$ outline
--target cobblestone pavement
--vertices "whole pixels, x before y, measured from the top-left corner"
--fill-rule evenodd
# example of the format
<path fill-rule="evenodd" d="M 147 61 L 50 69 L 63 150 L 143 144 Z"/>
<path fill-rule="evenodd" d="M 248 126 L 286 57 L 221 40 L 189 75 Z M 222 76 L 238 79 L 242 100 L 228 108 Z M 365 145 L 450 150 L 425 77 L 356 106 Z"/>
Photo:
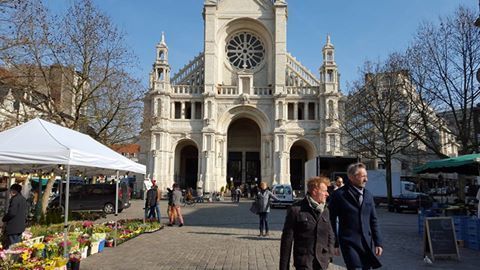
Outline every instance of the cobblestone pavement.
<path fill-rule="evenodd" d="M 285 209 L 273 209 L 269 218 L 271 227 L 269 238 L 258 238 L 258 222 L 257 217 L 249 212 L 250 201 L 243 201 L 237 205 L 229 202 L 209 203 L 198 204 L 182 208 L 185 220 L 185 227 L 167 227 L 157 232 L 140 236 L 114 248 L 108 248 L 102 253 L 93 255 L 81 261 L 81 270 L 106 269 L 113 269 L 117 270 L 128 269 L 243 269 L 247 270 L 278 269 L 280 239 L 285 215 Z M 404 214 L 390 213 L 382 209 L 378 209 L 379 217 L 385 243 L 384 254 L 381 259 L 385 269 L 479 269 L 480 261 L 480 252 L 461 248 L 460 253 L 460 261 L 438 260 L 432 265 L 426 265 L 423 261 L 423 239 L 417 234 L 417 218 L 415 214 Z M 132 207 L 119 214 L 119 218 L 126 218 L 141 217 L 142 201 L 133 201 Z M 329 269 L 345 269 L 342 258 L 337 256 Z M 162 200 L 161 209 L 162 213 L 165 217 L 166 204 Z M 167 219 L 163 217 L 161 222 L 168 223 Z"/>

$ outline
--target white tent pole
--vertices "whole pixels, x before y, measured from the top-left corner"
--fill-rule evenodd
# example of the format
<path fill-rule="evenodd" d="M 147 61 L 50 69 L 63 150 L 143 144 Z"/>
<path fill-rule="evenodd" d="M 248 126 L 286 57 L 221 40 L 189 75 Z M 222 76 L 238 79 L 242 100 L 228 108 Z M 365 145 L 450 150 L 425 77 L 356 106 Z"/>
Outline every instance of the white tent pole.
<path fill-rule="evenodd" d="M 146 210 L 146 190 L 145 192 L 146 187 L 145 183 L 145 174 L 142 176 L 144 176 L 144 180 L 143 187 L 145 187 L 145 188 L 143 188 L 142 187 L 143 193 L 143 205 L 145 208 L 145 209 L 142 214 L 143 218 L 143 223 L 144 225 L 146 221 L 146 217 L 145 214 L 144 214 Z M 148 176 L 149 178 L 149 175 Z"/>
<path fill-rule="evenodd" d="M 69 194 L 70 174 L 70 164 L 67 164 L 66 184 L 65 195 L 65 205 L 64 209 L 65 213 L 64 224 L 64 257 L 67 258 L 68 256 L 67 244 L 68 240 L 68 219 L 69 199 Z"/>
<path fill-rule="evenodd" d="M 118 218 L 118 200 L 119 180 L 119 172 L 117 169 L 116 174 L 116 189 L 115 212 L 115 232 L 114 245 L 117 246 L 117 236 Z"/>

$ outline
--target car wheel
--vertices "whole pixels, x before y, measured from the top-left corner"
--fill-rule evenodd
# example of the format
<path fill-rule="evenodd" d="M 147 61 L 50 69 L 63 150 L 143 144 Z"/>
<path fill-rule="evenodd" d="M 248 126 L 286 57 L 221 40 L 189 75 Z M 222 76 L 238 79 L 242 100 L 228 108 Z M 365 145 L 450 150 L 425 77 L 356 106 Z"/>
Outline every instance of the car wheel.
<path fill-rule="evenodd" d="M 114 205 L 111 203 L 106 203 L 104 206 L 103 210 L 106 214 L 110 214 L 114 213 L 114 209 L 115 209 Z"/>
<path fill-rule="evenodd" d="M 121 213 L 123 211 L 123 207 L 122 209 L 118 209 L 118 213 Z"/>

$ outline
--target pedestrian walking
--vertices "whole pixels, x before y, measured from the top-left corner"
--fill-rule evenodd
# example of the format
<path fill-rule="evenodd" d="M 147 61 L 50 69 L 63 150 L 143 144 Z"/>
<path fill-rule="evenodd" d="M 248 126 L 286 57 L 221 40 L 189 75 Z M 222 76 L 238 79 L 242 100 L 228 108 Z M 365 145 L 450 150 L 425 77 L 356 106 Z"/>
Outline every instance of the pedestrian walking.
<path fill-rule="evenodd" d="M 147 197 L 146 201 L 145 210 L 146 219 L 152 220 L 153 218 L 157 219 L 160 224 L 161 220 L 161 217 L 159 203 L 160 203 L 161 195 L 155 180 L 152 180 L 152 186 L 147 192 Z"/>
<path fill-rule="evenodd" d="M 348 177 L 350 181 L 345 185 L 335 191 L 331 197 L 329 204 L 330 216 L 331 224 L 336 236 L 334 253 L 338 256 L 340 247 L 344 260 L 348 270 L 355 269 L 365 269 L 378 268 L 382 266 L 378 258 L 383 252 L 381 236 L 378 227 L 377 217 L 374 205 L 373 197 L 369 191 L 365 189 L 366 184 L 368 180 L 367 175 L 366 166 L 362 163 L 356 163 L 350 165 L 347 170 Z M 338 233 L 336 230 L 337 217 L 338 219 Z"/>
<path fill-rule="evenodd" d="M 170 208 L 170 212 L 169 218 L 170 216 L 170 222 L 167 226 L 173 226 L 175 223 L 177 217 L 179 221 L 179 227 L 183 227 L 184 223 L 183 217 L 181 213 L 181 205 L 182 193 L 179 188 L 178 184 L 174 183 L 176 184 L 173 184 L 172 199 L 172 204 Z"/>
<path fill-rule="evenodd" d="M 24 231 L 26 226 L 27 208 L 27 202 L 25 198 L 21 195 L 22 186 L 18 184 L 13 184 L 10 188 L 10 197 L 9 206 L 7 212 L 2 219 L 4 227 L 4 231 L 7 236 L 7 242 L 5 248 L 6 249 L 10 246 L 17 243 L 21 241 L 21 236 Z"/>
<path fill-rule="evenodd" d="M 270 211 L 270 205 L 272 199 L 279 200 L 271 191 L 267 189 L 267 185 L 265 182 L 261 182 L 259 186 L 260 188 L 256 195 L 255 201 L 257 208 L 257 213 L 259 216 L 259 228 L 260 232 L 258 236 L 269 236 L 268 215 Z"/>
<path fill-rule="evenodd" d="M 294 265 L 296 269 L 314 270 L 327 269 L 331 258 L 333 254 L 334 242 L 334 234 L 330 223 L 328 207 L 326 207 L 326 200 L 329 195 L 328 193 L 329 179 L 325 177 L 313 177 L 307 183 L 307 194 L 303 200 L 295 203 L 288 209 L 284 225 L 281 239 L 280 258 L 280 270 L 285 270 L 289 269 L 292 246 L 293 244 L 293 255 Z"/>
<path fill-rule="evenodd" d="M 240 188 L 238 185 L 235 190 L 235 202 L 238 203 L 239 203 L 241 195 L 241 193 L 242 193 Z"/>
<path fill-rule="evenodd" d="M 338 190 L 337 189 L 342 187 L 344 186 L 344 182 L 342 177 L 338 176 L 337 175 L 335 182 L 335 186 L 334 190 Z"/>

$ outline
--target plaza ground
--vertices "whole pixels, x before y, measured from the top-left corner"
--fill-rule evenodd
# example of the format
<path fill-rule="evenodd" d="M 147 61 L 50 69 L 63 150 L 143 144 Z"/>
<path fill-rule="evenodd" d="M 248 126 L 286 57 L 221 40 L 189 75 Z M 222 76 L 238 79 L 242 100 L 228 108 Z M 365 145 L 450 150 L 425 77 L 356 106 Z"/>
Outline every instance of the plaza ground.
<path fill-rule="evenodd" d="M 285 209 L 273 209 L 269 218 L 271 227 L 269 238 L 258 238 L 258 223 L 257 216 L 249 212 L 250 201 L 242 201 L 239 205 L 228 202 L 204 203 L 182 208 L 184 215 L 185 227 L 167 227 L 157 232 L 140 236 L 114 248 L 108 248 L 102 253 L 93 255 L 81 261 L 81 270 L 106 269 L 124 270 L 129 269 L 163 269 L 167 270 L 188 269 L 243 269 L 247 270 L 278 269 L 280 240 L 285 214 Z M 378 208 L 379 220 L 384 239 L 384 254 L 381 258 L 383 265 L 382 269 L 478 269 L 480 264 L 480 252 L 460 247 L 460 261 L 444 260 L 436 260 L 433 265 L 426 265 L 423 260 L 423 238 L 417 233 L 417 215 L 413 213 L 390 213 L 382 208 Z M 132 207 L 119 214 L 119 218 L 137 218 L 142 216 L 142 201 L 132 201 Z M 337 256 L 329 269 L 345 269 L 342 258 Z M 166 224 L 166 202 L 162 201 L 161 205 L 162 217 L 162 222 Z"/>

